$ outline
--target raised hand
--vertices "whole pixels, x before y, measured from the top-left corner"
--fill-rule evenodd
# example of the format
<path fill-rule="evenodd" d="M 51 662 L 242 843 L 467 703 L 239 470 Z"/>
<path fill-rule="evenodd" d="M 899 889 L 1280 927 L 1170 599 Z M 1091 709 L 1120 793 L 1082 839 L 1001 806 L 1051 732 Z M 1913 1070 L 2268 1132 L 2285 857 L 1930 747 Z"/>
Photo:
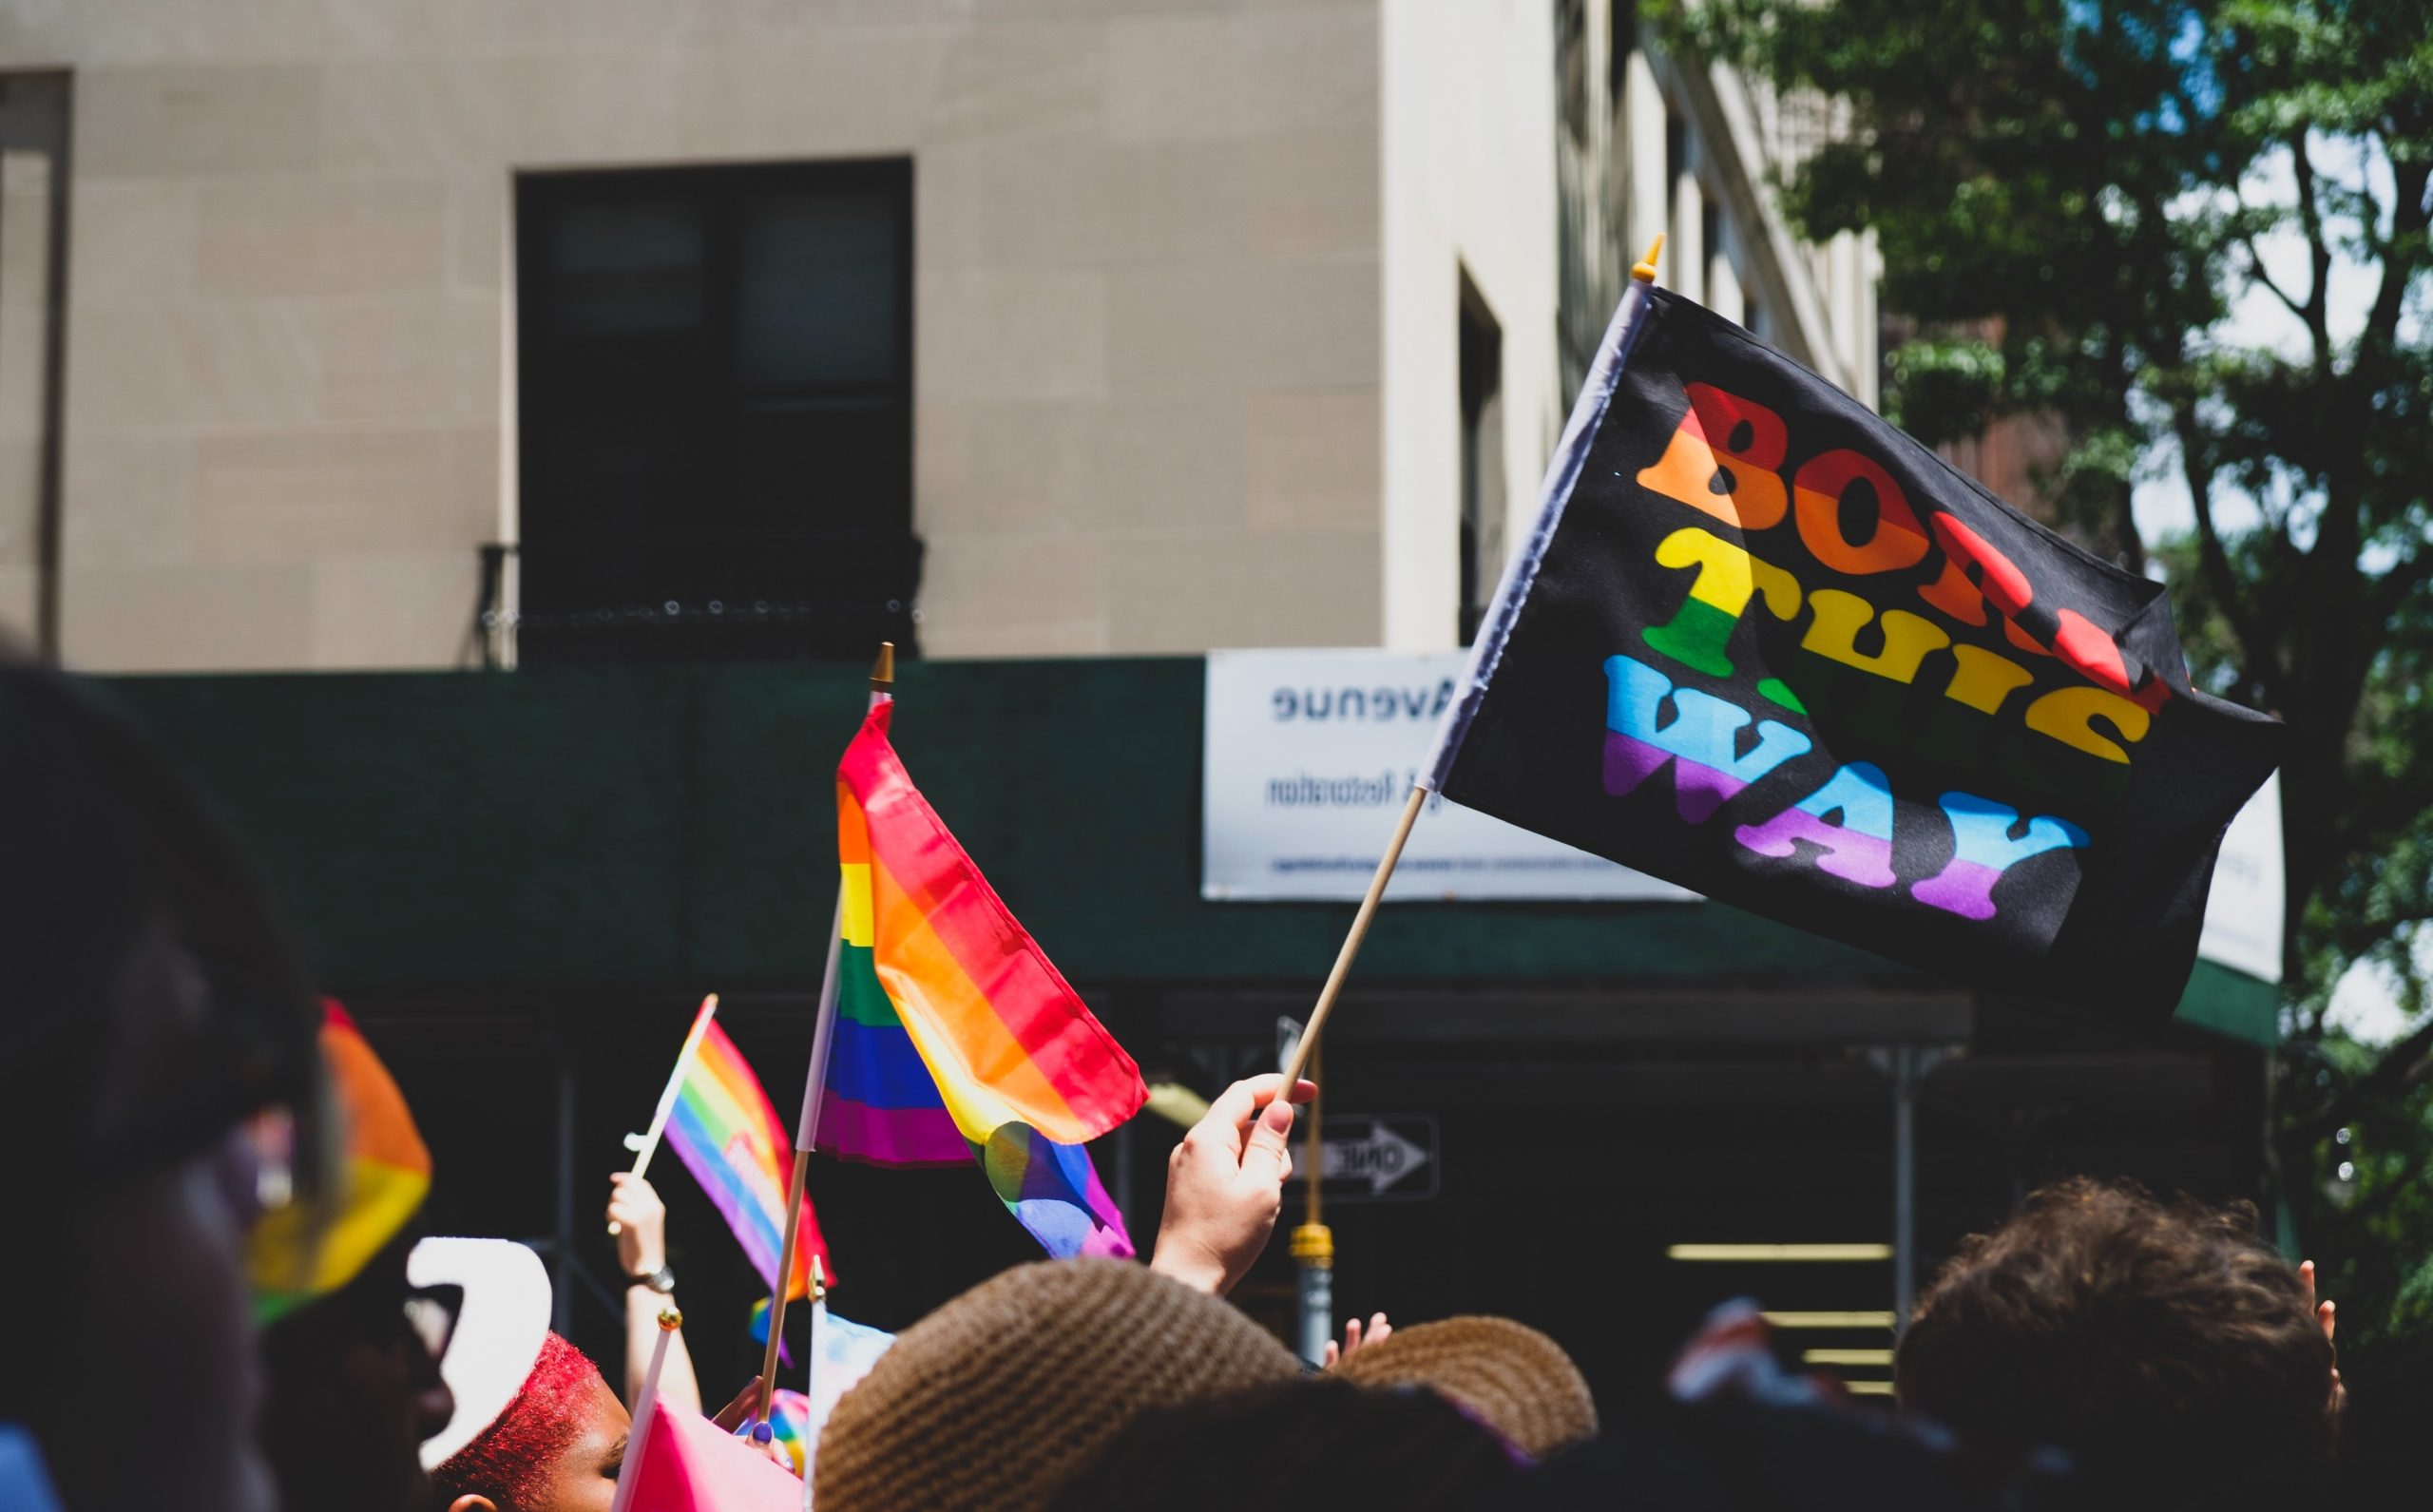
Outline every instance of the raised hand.
<path fill-rule="evenodd" d="M 2336 1330 L 2336 1304 L 2329 1300 L 2317 1300 L 2317 1266 L 2310 1258 L 2300 1263 L 2298 1273 L 2306 1304 L 2314 1316 L 2328 1343 L 2333 1343 Z M 2335 1413 L 2345 1408 L 2346 1390 L 2336 1363 L 2331 1372 L 2331 1389 Z"/>
<path fill-rule="evenodd" d="M 645 1177 L 622 1171 L 611 1174 L 612 1193 L 605 1216 L 615 1228 L 620 1267 L 627 1277 L 653 1273 L 666 1263 L 666 1211 L 662 1201 Z"/>
<path fill-rule="evenodd" d="M 1393 1330 L 1386 1313 L 1379 1311 L 1370 1316 L 1365 1333 L 1362 1321 L 1355 1316 L 1346 1320 L 1342 1344 L 1329 1339 L 1323 1353 L 1322 1367 L 1331 1368 L 1340 1361 L 1367 1345 L 1382 1343 Z"/>
<path fill-rule="evenodd" d="M 1170 1158 L 1165 1209 L 1150 1268 L 1213 1295 L 1224 1295 L 1240 1280 L 1264 1248 L 1280 1213 L 1282 1184 L 1292 1170 L 1290 1138 L 1294 1117 L 1289 1104 L 1315 1096 L 1315 1083 L 1300 1081 L 1283 1100 L 1283 1077 L 1270 1073 L 1235 1082 L 1213 1101 L 1206 1115 L 1186 1134 Z"/>

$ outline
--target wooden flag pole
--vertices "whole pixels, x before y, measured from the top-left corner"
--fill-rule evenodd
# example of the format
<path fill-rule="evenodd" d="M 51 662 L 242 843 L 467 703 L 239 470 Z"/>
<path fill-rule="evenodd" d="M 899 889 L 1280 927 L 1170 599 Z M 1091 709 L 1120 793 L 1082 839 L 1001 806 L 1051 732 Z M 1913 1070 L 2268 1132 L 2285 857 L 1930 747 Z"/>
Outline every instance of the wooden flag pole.
<path fill-rule="evenodd" d="M 643 1177 L 663 1136 L 686 1071 L 695 1057 L 718 1005 L 718 994 L 712 993 L 704 998 L 653 1113 L 653 1118 L 637 1150 L 631 1175 Z M 612 1220 L 606 1229 L 611 1237 L 620 1235 L 623 1226 Z"/>
<path fill-rule="evenodd" d="M 786 1217 L 777 1280 L 769 1308 L 769 1331 L 759 1381 L 755 1421 L 767 1423 L 777 1365 L 796 1243 L 810 1161 L 806 1153 L 795 1152 L 789 1186 Z"/>
<path fill-rule="evenodd" d="M 755 1420 L 767 1424 L 779 1355 L 812 1146 L 838 994 L 841 963 L 843 905 L 840 891 L 835 926 L 832 932 L 814 1033 L 814 1054 L 808 1069 L 803 1116 L 798 1123 L 796 1148 L 790 1180 L 777 1281 L 769 1308 L 769 1330 L 765 1348 Z M 890 693 L 894 674 L 894 647 L 891 641 L 882 641 L 870 679 L 872 701 Z M 814 1269 L 814 1295 L 822 1290 Z"/>
<path fill-rule="evenodd" d="M 828 955 L 824 968 L 801 1108 L 798 1118 L 795 1149 L 805 1156 L 814 1149 L 827 1069 L 830 1063 L 840 981 L 844 899 L 842 880 L 832 924 Z"/>
<path fill-rule="evenodd" d="M 1356 913 L 1347 936 L 1284 1073 L 1283 1095 L 1288 1095 L 1309 1063 L 1326 1022 L 1340 992 L 1412 829 L 1429 794 L 1427 788 L 1415 783 L 1401 813 L 1398 824 Z"/>
<path fill-rule="evenodd" d="M 1415 782 L 1389 843 L 1378 866 L 1289 1064 L 1284 1068 L 1284 1087 L 1287 1093 L 1301 1077 L 1315 1050 L 1322 1029 L 1362 943 L 1412 828 L 1430 792 L 1425 782 Z M 1630 277 L 1635 283 L 1654 284 L 1664 237 L 1657 233 L 1644 257 L 1632 267 Z"/>

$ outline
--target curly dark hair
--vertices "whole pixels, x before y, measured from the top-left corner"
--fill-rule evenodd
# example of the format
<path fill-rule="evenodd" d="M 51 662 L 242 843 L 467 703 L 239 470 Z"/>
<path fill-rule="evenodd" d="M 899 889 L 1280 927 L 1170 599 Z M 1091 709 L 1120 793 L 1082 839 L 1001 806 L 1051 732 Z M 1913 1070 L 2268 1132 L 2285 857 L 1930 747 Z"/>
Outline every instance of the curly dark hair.
<path fill-rule="evenodd" d="M 2292 1267 L 2259 1238 L 2253 1208 L 2160 1202 L 2136 1187 L 2075 1177 L 2034 1192 L 2000 1230 L 1967 1239 L 1919 1301 L 1897 1350 L 1896 1386 L 1903 1407 L 1950 1427 L 1975 1456 L 2008 1457 L 2042 1444 L 2071 1451 L 2088 1473 L 2145 1508 L 2293 1504 L 2324 1479 L 2335 1446 L 2334 1358 Z"/>

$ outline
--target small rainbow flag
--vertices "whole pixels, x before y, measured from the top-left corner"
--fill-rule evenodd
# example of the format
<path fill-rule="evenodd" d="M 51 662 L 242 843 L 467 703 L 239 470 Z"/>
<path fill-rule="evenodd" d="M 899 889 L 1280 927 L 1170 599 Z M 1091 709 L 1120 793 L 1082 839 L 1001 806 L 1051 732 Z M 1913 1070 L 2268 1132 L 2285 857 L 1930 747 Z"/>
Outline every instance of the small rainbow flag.
<path fill-rule="evenodd" d="M 816 1145 L 841 1157 L 889 1165 L 944 1164 L 977 1158 L 998 1196 L 1053 1255 L 1133 1254 L 1121 1215 L 1082 1146 L 1128 1120 L 1147 1096 L 1136 1066 L 1018 923 L 911 782 L 889 739 L 892 701 L 877 699 L 840 764 L 838 788 L 842 942 L 837 1003 L 818 1120 Z"/>
<path fill-rule="evenodd" d="M 266 1215 L 249 1236 L 249 1268 L 259 1320 L 264 1322 L 346 1285 L 400 1233 L 430 1192 L 432 1161 L 397 1085 L 341 1004 L 324 998 L 319 1046 L 344 1138 L 344 1157 L 335 1191 L 316 1203 L 298 1200 Z"/>
<path fill-rule="evenodd" d="M 665 1130 L 665 1139 L 725 1218 L 758 1273 L 775 1292 L 784 1229 L 785 1200 L 795 1155 L 789 1136 L 746 1061 L 714 1019 L 708 1019 L 684 1066 Z M 809 1295 L 810 1261 L 814 1253 L 828 1268 L 829 1255 L 808 1196 L 803 1203 L 794 1268 L 785 1292 L 789 1299 Z"/>

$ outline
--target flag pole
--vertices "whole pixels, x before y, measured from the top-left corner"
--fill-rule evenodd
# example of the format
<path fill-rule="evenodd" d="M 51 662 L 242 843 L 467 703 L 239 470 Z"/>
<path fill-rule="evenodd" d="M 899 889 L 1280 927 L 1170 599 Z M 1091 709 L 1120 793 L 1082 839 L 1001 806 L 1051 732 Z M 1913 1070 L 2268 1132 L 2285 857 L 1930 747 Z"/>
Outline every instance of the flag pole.
<path fill-rule="evenodd" d="M 651 1419 L 657 1408 L 660 1383 L 670 1342 L 683 1321 L 680 1312 L 671 1305 L 662 1308 L 657 1318 L 660 1330 L 641 1390 L 637 1393 L 628 1436 L 628 1446 L 621 1465 L 612 1497 L 611 1512 L 627 1512 L 635 1493 L 641 1463 L 645 1450 Z"/>
<path fill-rule="evenodd" d="M 631 1174 L 637 1177 L 643 1177 L 662 1138 L 685 1075 L 709 1026 L 719 1002 L 717 993 L 705 995 L 657 1104 L 648 1128 L 637 1149 Z M 623 1225 L 611 1220 L 606 1231 L 612 1237 L 620 1234 Z"/>
<path fill-rule="evenodd" d="M 1460 705 L 1450 712 L 1431 771 L 1415 781 L 1393 833 L 1289 1063 L 1284 1068 L 1283 1095 L 1288 1095 L 1314 1055 L 1319 1038 L 1422 808 L 1442 776 L 1438 770 L 1458 739 L 1449 738 L 1466 712 Z M 1494 611 L 1518 603 L 1518 593 L 1525 590 L 1524 563 L 1518 557 L 1509 565 L 1487 619 L 1492 626 L 1502 618 Z M 1643 258 L 1632 267 L 1630 277 L 1635 285 L 1653 285 L 1664 237 L 1658 233 Z M 1577 410 L 1548 477 L 1548 500 L 1561 499 L 1555 484 L 1568 459 L 1566 452 L 1574 438 L 1568 431 L 1581 425 L 1584 411 Z M 1508 623 L 1496 632 L 1483 626 L 1465 682 L 1480 682 L 1480 653 L 1488 650 L 1490 635 L 1508 632 Z M 1541 531 L 1548 527 L 1551 510 L 1542 512 Z M 1580 454 L 1584 454 L 1586 434 L 1579 436 Z M 1531 550 L 1542 549 L 1542 542 L 1533 541 Z M 1618 330 L 1625 316 L 1617 315 Z"/>
<path fill-rule="evenodd" d="M 769 1331 L 760 1376 L 755 1421 L 767 1423 L 778 1356 L 796 1246 L 809 1161 L 806 1153 L 796 1151 L 789 1185 L 787 1211 L 777 1275 L 769 1309 Z"/>
<path fill-rule="evenodd" d="M 1288 1096 L 1311 1060 L 1321 1033 L 1359 949 L 1411 831 L 1430 793 L 1425 785 L 1414 783 L 1391 837 L 1287 1066 L 1279 1096 Z"/>
<path fill-rule="evenodd" d="M 776 1377 L 808 1172 L 833 1036 L 840 981 L 844 899 L 841 883 L 825 967 L 791 1177 L 777 1278 L 771 1300 L 756 1421 L 767 1423 Z M 882 641 L 870 677 L 872 706 L 890 695 L 894 674 L 894 647 L 892 641 Z"/>

